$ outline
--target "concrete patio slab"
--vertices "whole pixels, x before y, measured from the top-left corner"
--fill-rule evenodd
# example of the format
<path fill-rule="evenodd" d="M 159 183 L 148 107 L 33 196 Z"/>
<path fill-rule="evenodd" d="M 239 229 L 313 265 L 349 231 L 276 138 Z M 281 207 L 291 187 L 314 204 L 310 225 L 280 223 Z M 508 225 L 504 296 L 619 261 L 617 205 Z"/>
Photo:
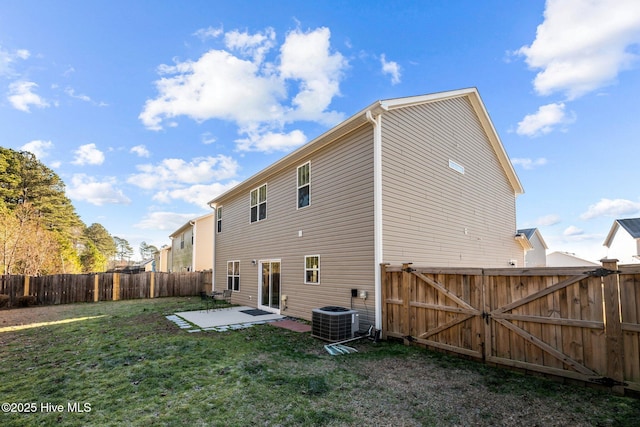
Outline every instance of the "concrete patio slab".
<path fill-rule="evenodd" d="M 230 329 L 237 329 L 250 326 L 256 324 L 261 324 L 282 319 L 285 317 L 277 314 L 266 314 L 256 316 L 241 312 L 244 310 L 256 310 L 252 307 L 240 306 L 218 309 L 193 311 L 174 313 L 179 317 L 191 323 L 196 325 L 200 328 L 213 328 L 226 326 Z"/>

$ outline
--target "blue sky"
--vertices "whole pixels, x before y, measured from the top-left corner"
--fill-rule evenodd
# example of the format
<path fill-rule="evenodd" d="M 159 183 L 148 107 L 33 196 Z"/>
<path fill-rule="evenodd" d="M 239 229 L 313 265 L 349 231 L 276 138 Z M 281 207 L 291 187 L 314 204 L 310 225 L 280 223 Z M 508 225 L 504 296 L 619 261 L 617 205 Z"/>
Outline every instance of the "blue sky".
<path fill-rule="evenodd" d="M 188 220 L 211 212 L 205 203 L 376 100 L 477 87 L 526 191 L 517 200 L 518 228 L 538 227 L 551 251 L 567 251 L 594 261 L 607 255 L 602 244 L 614 219 L 640 216 L 640 190 L 638 184 L 640 65 L 640 4 L 637 0 L 469 1 L 323 1 L 58 1 L 2 0 L 0 4 L 0 146 L 31 151 L 61 176 L 77 211 L 86 224 L 101 223 L 112 234 L 128 240 L 136 250 L 142 240 L 159 247 L 170 242 L 168 235 Z"/>

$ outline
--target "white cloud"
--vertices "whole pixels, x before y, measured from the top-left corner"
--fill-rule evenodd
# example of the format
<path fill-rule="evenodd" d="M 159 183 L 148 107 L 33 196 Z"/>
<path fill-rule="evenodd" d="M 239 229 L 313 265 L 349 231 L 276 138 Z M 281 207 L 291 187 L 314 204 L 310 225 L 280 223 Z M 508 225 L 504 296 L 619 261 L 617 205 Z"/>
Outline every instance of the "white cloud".
<path fill-rule="evenodd" d="M 289 119 L 318 121 L 332 126 L 343 116 L 339 113 L 333 112 L 325 112 L 334 97 L 340 95 L 339 87 L 344 71 L 348 66 L 348 62 L 339 52 L 331 53 L 330 38 L 330 29 L 323 27 L 306 33 L 296 30 L 287 34 L 285 42 L 280 48 L 281 62 L 279 67 L 280 75 L 283 79 L 288 79 L 299 81 L 299 91 L 291 101 L 295 109 L 289 113 Z"/>
<path fill-rule="evenodd" d="M 275 31 L 271 28 L 267 28 L 264 33 L 250 34 L 246 32 L 240 32 L 236 30 L 231 31 L 225 34 L 225 44 L 230 50 L 234 50 L 240 53 L 242 56 L 251 57 L 254 63 L 261 64 L 269 50 L 273 48 L 275 44 L 275 40 L 276 36 Z"/>
<path fill-rule="evenodd" d="M 30 56 L 30 52 L 25 49 L 20 49 L 12 52 L 4 49 L 0 47 L 0 76 L 13 76 L 15 73 L 13 69 L 13 64 L 18 60 L 27 60 Z"/>
<path fill-rule="evenodd" d="M 161 130 L 163 120 L 186 116 L 199 122 L 211 119 L 218 119 L 231 121 L 241 124 L 255 122 L 276 120 L 282 117 L 282 106 L 278 103 L 285 95 L 284 86 L 280 80 L 272 76 L 259 75 L 259 64 L 238 58 L 225 51 L 210 50 L 196 61 L 185 61 L 172 66 L 162 66 L 159 71 L 166 76 L 155 82 L 160 95 L 156 98 L 145 102 L 145 106 L 139 118 L 148 129 Z"/>
<path fill-rule="evenodd" d="M 216 182 L 208 185 L 196 185 L 175 189 L 158 191 L 153 197 L 153 200 L 162 203 L 170 203 L 174 200 L 181 200 L 206 208 L 208 202 L 234 187 L 240 182 L 236 181 L 231 181 L 224 184 Z"/>
<path fill-rule="evenodd" d="M 17 81 L 9 84 L 9 94 L 8 99 L 14 108 L 26 112 L 30 112 L 30 106 L 34 106 L 38 108 L 44 108 L 49 106 L 49 103 L 44 99 L 35 93 L 33 92 L 38 86 L 36 83 L 27 81 Z"/>
<path fill-rule="evenodd" d="M 536 225 L 540 227 L 545 226 L 550 226 L 555 225 L 561 222 L 561 218 L 557 215 L 555 214 L 551 214 L 549 215 L 543 216 L 537 219 L 535 223 L 536 223 Z"/>
<path fill-rule="evenodd" d="M 238 163 L 230 157 L 222 155 L 212 157 L 200 157 L 188 162 L 182 159 L 166 159 L 156 165 L 148 164 L 138 165 L 137 169 L 141 172 L 130 176 L 127 181 L 132 184 L 144 189 L 153 190 L 179 189 L 184 188 L 184 184 L 200 184 L 229 179 L 235 177 L 239 168 Z"/>
<path fill-rule="evenodd" d="M 295 130 L 289 133 L 276 133 L 268 132 L 264 133 L 258 132 L 250 132 L 247 138 L 240 139 L 236 140 L 238 150 L 243 151 L 256 151 L 268 153 L 276 151 L 288 151 L 305 143 L 307 139 L 304 133 L 299 130 Z"/>
<path fill-rule="evenodd" d="M 401 82 L 401 69 L 397 62 L 393 61 L 386 61 L 386 56 L 382 53 L 380 60 L 381 60 L 382 70 L 383 74 L 387 74 L 391 76 L 391 82 L 393 86 Z"/>
<path fill-rule="evenodd" d="M 98 149 L 94 143 L 91 143 L 80 146 L 75 152 L 74 150 L 75 158 L 72 163 L 76 165 L 99 165 L 103 163 L 105 159 L 103 152 Z"/>
<path fill-rule="evenodd" d="M 527 170 L 531 170 L 536 168 L 540 166 L 543 166 L 547 164 L 547 159 L 545 158 L 532 159 L 528 158 L 513 158 L 511 160 L 512 164 L 522 166 L 523 169 Z"/>
<path fill-rule="evenodd" d="M 613 199 L 613 200 L 604 198 L 592 205 L 590 205 L 586 212 L 580 215 L 581 219 L 586 220 L 604 216 L 616 218 L 640 214 L 640 203 L 622 199 Z"/>
<path fill-rule="evenodd" d="M 76 99 L 80 100 L 84 102 L 90 103 L 97 106 L 102 107 L 108 106 L 108 104 L 104 102 L 97 102 L 87 95 L 83 94 L 79 94 L 74 91 L 76 90 L 70 87 L 66 87 L 64 91 L 65 94 L 74 99 Z"/>
<path fill-rule="evenodd" d="M 150 153 L 148 149 L 147 149 L 145 145 L 139 145 L 132 147 L 129 152 L 136 154 L 140 157 L 144 157 L 146 158 L 150 157 Z"/>
<path fill-rule="evenodd" d="M 186 222 L 199 216 L 199 214 L 182 214 L 171 212 L 153 212 L 149 214 L 138 223 L 133 226 L 142 229 L 154 229 L 159 230 L 174 231 L 183 226 Z"/>
<path fill-rule="evenodd" d="M 581 229 L 575 226 L 572 225 L 568 227 L 563 231 L 563 235 L 567 237 L 573 237 L 580 236 L 584 235 L 584 230 Z"/>
<path fill-rule="evenodd" d="M 540 107 L 536 113 L 525 116 L 523 120 L 518 123 L 517 134 L 532 137 L 550 133 L 555 127 L 575 121 L 574 115 L 567 115 L 565 111 L 565 103 L 552 103 Z"/>
<path fill-rule="evenodd" d="M 117 183 L 115 178 L 111 177 L 104 178 L 102 181 L 98 181 L 93 177 L 88 176 L 85 174 L 74 174 L 71 180 L 71 185 L 66 189 L 67 194 L 71 199 L 85 201 L 94 205 L 99 206 L 107 204 L 128 204 L 132 201 L 124 195 L 123 192 L 115 187 Z"/>
<path fill-rule="evenodd" d="M 204 41 L 205 40 L 211 38 L 216 38 L 223 34 L 223 29 L 222 27 L 218 28 L 215 28 L 210 26 L 207 28 L 205 28 L 197 30 L 193 35 L 197 36 L 199 38 Z"/>
<path fill-rule="evenodd" d="M 525 57 L 527 63 L 532 69 L 540 70 L 534 81 L 535 90 L 541 95 L 563 93 L 570 99 L 576 98 L 613 82 L 621 71 L 632 67 L 638 61 L 638 55 L 632 51 L 640 42 L 640 3 L 636 0 L 548 0 L 544 14 L 544 22 L 538 26 L 535 41 L 529 46 L 523 46 L 515 52 Z"/>
<path fill-rule="evenodd" d="M 208 145 L 215 143 L 217 140 L 218 139 L 209 132 L 206 132 L 201 135 L 201 140 L 203 144 Z"/>
<path fill-rule="evenodd" d="M 53 144 L 51 141 L 37 140 L 33 140 L 23 145 L 20 149 L 26 151 L 33 153 L 39 160 L 46 158 L 50 149 L 53 148 Z"/>
<path fill-rule="evenodd" d="M 258 144 L 254 141 L 272 141 L 278 134 L 280 139 L 300 139 L 301 131 L 284 130 L 287 125 L 300 119 L 333 125 L 345 117 L 342 113 L 327 110 L 333 99 L 340 94 L 339 85 L 348 63 L 340 53 L 331 51 L 329 28 L 321 28 L 305 32 L 298 30 L 289 32 L 279 50 L 279 58 L 273 52 L 277 42 L 274 30 L 269 28 L 262 32 L 251 34 L 246 32 L 230 31 L 225 34 L 225 43 L 228 50 L 210 50 L 194 61 L 177 62 L 173 65 L 161 65 L 158 70 L 162 77 L 155 82 L 158 93 L 157 98 L 147 100 L 139 118 L 146 127 L 152 130 L 160 130 L 164 127 L 177 125 L 176 118 L 184 116 L 199 122 L 212 119 L 230 121 L 237 125 L 240 145 L 246 148 L 248 140 L 250 148 L 274 150 L 274 146 L 289 147 L 293 144 Z M 266 61 L 270 54 L 273 60 Z M 294 93 L 288 96 L 288 90 Z"/>

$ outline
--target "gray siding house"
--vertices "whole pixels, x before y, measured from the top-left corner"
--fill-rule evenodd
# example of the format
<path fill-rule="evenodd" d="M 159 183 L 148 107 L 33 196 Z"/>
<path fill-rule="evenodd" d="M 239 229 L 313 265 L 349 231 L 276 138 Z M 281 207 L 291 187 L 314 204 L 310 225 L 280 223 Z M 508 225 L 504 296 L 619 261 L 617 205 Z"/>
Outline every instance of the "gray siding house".
<path fill-rule="evenodd" d="M 381 327 L 381 289 L 380 264 L 410 262 L 422 266 L 447 267 L 508 267 L 514 264 L 523 265 L 524 253 L 516 238 L 515 199 L 523 190 L 476 89 L 461 90 L 376 102 L 210 202 L 216 213 L 216 232 L 214 236 L 214 286 L 216 290 L 233 288 L 232 302 L 310 320 L 313 309 L 331 305 L 356 309 L 359 313 L 361 329 Z"/>

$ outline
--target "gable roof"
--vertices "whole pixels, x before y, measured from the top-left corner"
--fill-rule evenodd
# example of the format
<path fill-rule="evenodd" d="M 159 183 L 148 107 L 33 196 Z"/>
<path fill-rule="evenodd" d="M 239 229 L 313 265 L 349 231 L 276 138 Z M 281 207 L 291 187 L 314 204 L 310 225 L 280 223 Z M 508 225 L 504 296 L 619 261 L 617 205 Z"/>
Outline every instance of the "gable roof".
<path fill-rule="evenodd" d="M 609 248 L 617 231 L 621 227 L 627 231 L 632 238 L 636 239 L 640 239 L 640 218 L 631 218 L 629 219 L 619 219 L 615 220 L 603 245 Z"/>
<path fill-rule="evenodd" d="M 538 238 L 544 248 L 544 249 L 548 249 L 548 247 L 546 243 L 541 234 L 537 228 L 530 228 L 526 229 L 519 229 L 517 230 L 517 234 L 519 234 L 524 235 L 530 242 L 534 235 L 537 235 Z"/>
<path fill-rule="evenodd" d="M 381 100 L 375 102 L 301 147 L 282 158 L 226 192 L 216 197 L 208 203 L 212 207 L 221 200 L 238 193 L 252 188 L 270 176 L 285 168 L 294 164 L 314 152 L 336 141 L 348 133 L 366 124 L 370 124 L 370 118 L 386 111 L 398 109 L 456 98 L 467 98 L 471 105 L 498 159 L 513 190 L 516 195 L 523 194 L 524 190 L 507 155 L 503 145 L 493 125 L 476 88 L 468 88 L 424 95 Z"/>

